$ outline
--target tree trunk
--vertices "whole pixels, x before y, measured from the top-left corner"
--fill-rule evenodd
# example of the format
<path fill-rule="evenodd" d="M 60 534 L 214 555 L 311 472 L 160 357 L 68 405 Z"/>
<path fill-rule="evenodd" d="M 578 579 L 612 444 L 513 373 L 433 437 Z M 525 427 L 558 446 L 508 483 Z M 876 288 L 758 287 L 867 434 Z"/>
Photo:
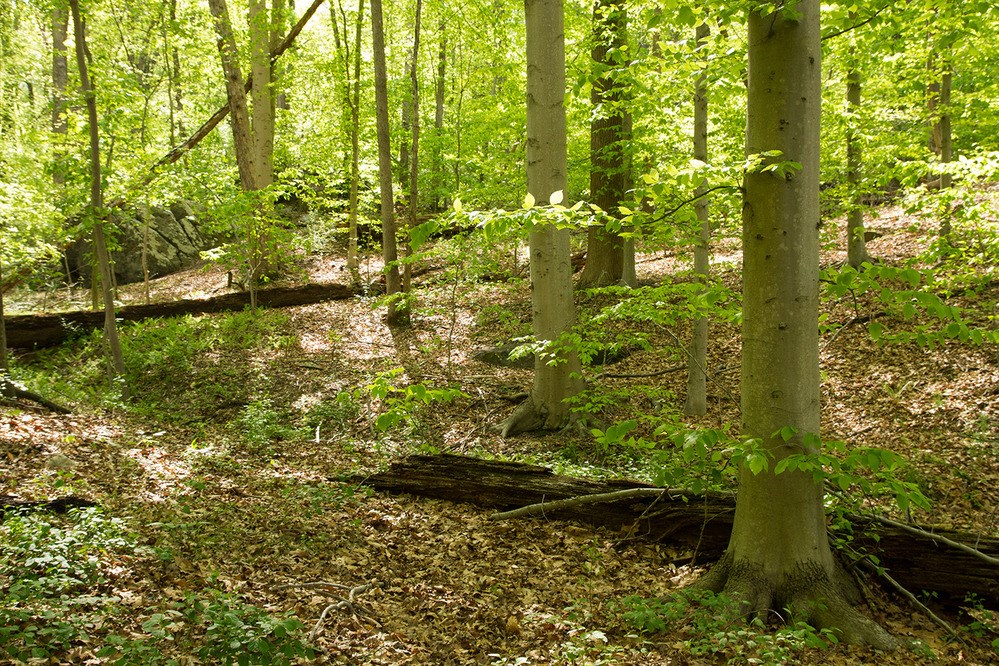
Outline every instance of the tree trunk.
<path fill-rule="evenodd" d="M 847 215 L 847 234 L 848 264 L 858 270 L 864 262 L 874 263 L 867 251 L 864 233 L 864 210 L 863 197 L 860 187 L 862 180 L 863 157 L 861 141 L 859 136 L 862 86 L 858 62 L 856 58 L 855 49 L 851 47 L 849 55 L 849 69 L 847 73 L 847 88 L 848 122 L 846 131 L 847 175 L 851 200 Z M 855 13 L 851 13 L 851 20 L 855 20 Z"/>
<path fill-rule="evenodd" d="M 105 238 L 99 128 L 95 94 L 89 78 L 86 55 L 87 51 L 84 22 L 81 16 L 78 0 L 69 0 L 73 20 L 77 62 L 81 87 L 86 99 L 90 141 L 91 195 L 90 209 L 94 218 L 93 243 L 99 268 L 104 309 L 104 326 L 110 358 L 109 375 L 110 382 L 121 381 L 122 398 L 129 399 L 129 388 L 124 378 L 125 368 L 116 322 L 113 292 L 113 277 Z"/>
<path fill-rule="evenodd" d="M 351 82 L 352 89 L 351 112 L 351 176 L 349 208 L 349 234 L 347 260 L 347 267 L 355 281 L 359 281 L 357 210 L 359 198 L 359 180 L 360 82 L 361 45 L 364 0 L 359 0 L 355 28 L 353 75 Z"/>
<path fill-rule="evenodd" d="M 435 87 L 435 116 L 434 125 L 435 131 L 434 152 L 434 191 L 432 203 L 434 210 L 440 212 L 445 208 L 446 204 L 444 200 L 444 171 L 442 143 L 444 139 L 444 123 L 447 59 L 447 24 L 445 19 L 441 18 L 439 26 L 440 37 Z"/>
<path fill-rule="evenodd" d="M 707 410 L 706 394 L 708 322 L 707 317 L 698 317 L 692 321 L 692 333 L 688 356 L 688 377 L 684 413 L 691 416 L 704 415 Z M 697 279 L 703 284 L 707 282 L 710 266 L 710 242 L 711 234 L 708 205 L 706 196 L 707 184 L 700 184 L 694 194 L 699 197 L 695 204 L 695 212 L 700 225 L 699 241 L 694 247 L 694 272 Z M 693 158 L 704 163 L 708 162 L 708 114 L 707 71 L 705 67 L 695 83 L 694 105 Z M 695 29 L 698 48 L 703 49 L 710 32 L 707 24 L 701 24 Z"/>
<path fill-rule="evenodd" d="M 384 34 L 381 0 L 370 0 L 375 81 L 377 135 L 379 152 L 380 205 L 382 228 L 382 246 L 386 277 L 386 295 L 390 297 L 388 306 L 387 321 L 391 324 L 399 323 L 405 318 L 405 308 L 391 298 L 400 292 L 400 275 L 397 261 L 396 222 L 395 224 L 391 144 L 388 109 L 388 97 Z"/>
<path fill-rule="evenodd" d="M 777 9 L 766 15 L 753 10 L 749 17 L 749 87 L 747 113 L 747 156 L 779 149 L 783 154 L 775 160 L 796 162 L 802 166 L 746 174 L 743 213 L 743 307 L 741 401 L 743 437 L 757 442 L 770 467 L 755 474 L 745 462 L 740 469 L 738 496 L 731 539 L 724 557 L 699 583 L 701 587 L 729 594 L 747 614 L 766 614 L 772 609 L 788 609 L 792 620 L 804 620 L 819 628 L 834 628 L 843 641 L 885 648 L 896 646 L 894 638 L 851 606 L 827 539 L 822 486 L 809 474 L 798 471 L 773 474 L 773 466 L 789 455 L 813 451 L 809 439 L 820 431 L 820 381 L 818 343 L 819 205 L 819 127 L 821 96 L 819 0 L 799 0 L 792 10 Z M 778 432 L 792 427 L 793 433 L 787 442 Z"/>
<path fill-rule="evenodd" d="M 591 201 L 613 218 L 617 218 L 619 207 L 629 188 L 628 159 L 631 121 L 626 106 L 627 91 L 618 79 L 627 40 L 627 10 L 620 0 L 595 0 L 593 12 L 593 32 L 594 44 L 591 54 L 594 71 L 591 96 L 591 104 L 595 113 L 590 130 L 590 154 L 591 160 L 590 183 Z M 610 230 L 605 226 L 594 226 L 589 229 L 585 267 L 579 279 L 579 288 L 596 287 L 622 283 L 625 279 L 626 252 L 629 247 L 633 253 L 634 244 L 627 244 L 619 231 Z"/>
<path fill-rule="evenodd" d="M 179 49 L 175 46 L 167 46 L 171 61 L 166 65 L 168 72 L 168 86 L 170 110 L 171 132 L 171 144 L 175 144 L 175 133 L 182 135 L 187 134 L 183 118 L 183 89 L 180 83 L 180 62 Z M 175 34 L 173 26 L 177 26 L 177 0 L 170 0 L 169 13 L 169 23 L 164 29 L 166 35 L 174 36 Z"/>
<path fill-rule="evenodd" d="M 53 60 L 52 61 L 52 118 L 51 123 L 52 131 L 56 136 L 56 148 L 53 155 L 53 184 L 60 186 L 65 182 L 65 144 L 68 128 L 66 113 L 66 90 L 68 79 L 68 65 L 66 41 L 67 37 L 69 12 L 66 6 L 57 6 L 52 11 Z"/>
<path fill-rule="evenodd" d="M 242 73 L 239 65 L 238 54 L 233 34 L 227 6 L 225 0 L 209 0 L 209 6 L 215 21 L 215 29 L 218 36 L 218 47 L 225 78 L 230 120 L 233 133 L 235 155 L 241 184 L 243 191 L 252 191 L 257 189 L 253 161 L 253 141 L 251 133 L 249 115 Z"/>
<path fill-rule="evenodd" d="M 377 490 L 435 498 L 504 510 L 545 503 L 539 516 L 548 521 L 575 521 L 658 542 L 668 542 L 693 551 L 695 561 L 712 561 L 723 555 L 732 531 L 734 499 L 729 493 L 694 494 L 680 489 L 660 489 L 627 479 L 592 480 L 555 475 L 550 469 L 521 463 L 479 459 L 445 454 L 432 456 L 414 455 L 392 464 L 389 470 L 351 480 Z M 999 558 L 999 539 L 935 527 L 910 526 L 917 531 L 862 516 L 850 516 L 854 549 L 876 555 L 894 579 L 911 591 L 929 591 L 939 594 L 938 600 L 953 605 L 964 604 L 969 592 L 985 598 L 990 608 L 999 604 L 999 566 L 965 550 L 952 547 L 934 537 L 972 546 L 988 558 Z M 582 501 L 553 505 L 558 500 L 624 492 L 624 497 L 596 503 Z M 638 490 L 640 498 L 628 493 Z M 560 529 L 557 523 L 551 523 L 553 529 Z"/>
<path fill-rule="evenodd" d="M 414 38 L 411 63 L 409 69 L 411 81 L 411 98 L 410 107 L 412 116 L 411 123 L 411 151 L 408 176 L 409 184 L 409 200 L 408 225 L 410 229 L 417 225 L 419 148 L 420 124 L 418 62 L 420 39 L 422 0 L 416 0 L 414 27 Z M 403 291 L 407 292 L 411 291 L 412 269 L 412 264 L 408 262 L 404 266 Z M 406 248 L 407 257 L 410 253 L 410 247 L 407 243 Z"/>
<path fill-rule="evenodd" d="M 272 72 L 269 54 L 271 49 L 271 22 L 266 0 L 249 0 L 249 36 L 252 89 L 252 158 L 255 189 L 266 189 L 273 181 L 274 111 L 274 104 Z"/>
<path fill-rule="evenodd" d="M 504 437 L 531 430 L 561 428 L 568 424 L 572 413 L 566 399 L 582 390 L 581 367 L 576 349 L 558 346 L 559 337 L 569 332 L 575 323 L 569 231 L 549 224 L 537 224 L 529 236 L 533 327 L 537 342 L 554 342 L 551 352 L 555 358 L 540 353 L 536 359 L 534 383 L 529 396 L 499 427 Z M 538 202 L 547 202 L 555 191 L 566 191 L 567 145 L 564 101 L 565 87 L 564 34 L 562 0 L 525 0 L 527 34 L 527 189 Z"/>
<path fill-rule="evenodd" d="M 7 344 L 6 326 L 4 316 L 4 301 L 3 290 L 2 267 L 2 258 L 0 258 L 0 373 L 5 375 L 9 373 L 9 365 Z"/>

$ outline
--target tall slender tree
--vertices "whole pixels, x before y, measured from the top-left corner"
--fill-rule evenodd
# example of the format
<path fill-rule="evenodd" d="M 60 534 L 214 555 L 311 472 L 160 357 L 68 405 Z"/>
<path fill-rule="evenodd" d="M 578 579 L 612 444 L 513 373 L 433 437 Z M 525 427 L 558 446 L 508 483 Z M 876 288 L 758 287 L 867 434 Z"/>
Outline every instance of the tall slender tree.
<path fill-rule="evenodd" d="M 376 118 L 379 161 L 380 205 L 382 228 L 382 245 L 386 279 L 386 293 L 390 298 L 387 317 L 388 323 L 400 323 L 405 315 L 405 309 L 400 307 L 391 297 L 400 292 L 401 282 L 397 259 L 396 225 L 394 207 L 391 143 L 388 109 L 388 93 L 384 30 L 381 0 L 370 0 L 371 16 L 376 104 Z"/>
<path fill-rule="evenodd" d="M 746 150 L 750 156 L 781 150 L 778 169 L 746 173 L 743 212 L 743 287 L 744 291 L 741 402 L 743 436 L 759 443 L 769 462 L 767 469 L 743 463 L 732 533 L 727 552 L 702 581 L 700 586 L 728 593 L 751 615 L 787 608 L 792 618 L 835 630 L 844 641 L 886 648 L 896 645 L 893 638 L 849 604 L 846 578 L 837 567 L 827 537 L 822 485 L 811 474 L 792 470 L 776 475 L 774 466 L 790 455 L 813 452 L 821 414 L 818 337 L 819 209 L 819 131 L 821 84 L 820 0 L 799 0 L 790 7 L 768 5 L 749 14 L 749 57 Z"/>
<path fill-rule="evenodd" d="M 707 409 L 706 397 L 708 322 L 707 317 L 697 317 L 692 323 L 692 335 L 689 349 L 687 391 L 684 412 L 688 415 L 704 415 Z M 700 225 L 698 241 L 694 249 L 694 274 L 703 283 L 707 281 L 710 265 L 710 243 L 711 233 L 707 195 L 707 185 L 702 183 L 696 190 L 695 212 Z M 694 98 L 693 158 L 708 163 L 708 105 L 707 70 L 706 66 L 696 80 Z M 703 49 L 710 33 L 706 22 L 696 26 L 695 38 L 698 47 Z"/>
<path fill-rule="evenodd" d="M 848 55 L 847 86 L 847 103 L 848 113 L 846 133 L 847 173 L 847 181 L 850 187 L 850 203 L 847 214 L 847 245 L 848 265 L 859 269 L 865 262 L 872 263 L 873 260 L 868 253 L 864 233 L 864 211 L 863 194 L 860 188 L 863 178 L 863 150 L 861 140 L 861 116 L 862 84 L 859 61 L 854 46 L 850 47 Z M 851 12 L 851 20 L 856 21 L 856 13 Z"/>
<path fill-rule="evenodd" d="M 571 411 L 566 399 L 582 390 L 581 367 L 576 349 L 557 344 L 560 336 L 569 332 L 576 322 L 568 229 L 560 229 L 550 224 L 537 224 L 529 236 L 533 328 L 537 342 L 554 343 L 549 354 L 536 354 L 534 383 L 528 398 L 499 426 L 503 437 L 531 430 L 561 428 L 570 421 Z M 527 40 L 527 132 L 526 163 L 528 192 L 539 202 L 549 201 L 553 193 L 565 191 L 567 183 L 567 147 L 565 105 L 565 63 L 563 6 L 561 0 L 525 0 Z"/>
<path fill-rule="evenodd" d="M 105 315 L 105 332 L 109 353 L 109 373 L 113 381 L 121 381 L 122 397 L 129 399 L 129 388 L 124 379 L 125 371 L 124 361 L 116 323 L 113 290 L 113 275 L 105 235 L 105 225 L 107 213 L 104 209 L 100 149 L 100 133 L 95 92 L 88 72 L 87 57 L 86 28 L 80 9 L 79 0 L 69 0 L 73 23 L 77 65 L 80 79 L 80 85 L 86 100 L 90 143 L 89 158 L 91 170 L 91 197 L 89 211 L 93 219 L 93 247 L 97 257 Z"/>

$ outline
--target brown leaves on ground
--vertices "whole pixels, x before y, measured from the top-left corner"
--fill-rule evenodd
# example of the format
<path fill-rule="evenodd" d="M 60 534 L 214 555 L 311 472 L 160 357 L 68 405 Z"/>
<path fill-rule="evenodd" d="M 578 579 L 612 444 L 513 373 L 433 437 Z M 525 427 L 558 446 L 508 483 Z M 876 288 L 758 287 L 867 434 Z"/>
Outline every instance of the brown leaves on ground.
<path fill-rule="evenodd" d="M 490 367 L 472 360 L 473 349 L 498 344 L 529 330 L 528 285 L 452 283 L 440 274 L 425 281 L 410 329 L 389 330 L 366 299 L 291 309 L 285 333 L 295 341 L 249 355 L 216 353 L 201 361 L 208 375 L 242 383 L 243 397 L 218 401 L 193 384 L 184 411 L 161 422 L 121 410 L 60 417 L 10 405 L 0 409 L 0 492 L 42 499 L 71 492 L 95 498 L 109 514 L 125 518 L 146 550 L 114 560 L 112 583 L 121 615 L 107 619 L 119 630 L 141 635 L 140 625 L 165 604 L 213 583 L 273 612 L 292 610 L 312 630 L 325 609 L 329 612 L 315 633 L 323 662 L 356 664 L 696 664 L 717 662 L 690 654 L 681 641 L 692 636 L 690 626 L 645 636 L 623 621 L 621 600 L 628 595 L 650 598 L 669 595 L 698 575 L 681 552 L 618 535 L 542 519 L 490 523 L 484 509 L 404 496 L 378 496 L 339 480 L 420 448 L 480 455 L 518 455 L 627 477 L 628 471 L 607 470 L 587 435 L 572 431 L 502 441 L 491 428 L 512 410 L 511 397 L 530 386 L 530 371 Z M 934 501 L 934 513 L 919 519 L 995 534 L 999 503 L 999 357 L 996 349 L 949 345 L 930 351 L 909 346 L 881 347 L 870 339 L 862 325 L 823 339 L 824 436 L 895 450 L 913 461 L 914 476 Z M 421 408 L 407 426 L 382 435 L 374 431 L 371 418 L 386 406 L 365 392 L 376 373 L 404 367 L 398 382 L 460 387 L 467 397 Z M 738 421 L 738 330 L 717 324 L 711 330 L 709 366 L 721 369 L 709 384 L 709 413 L 690 425 L 714 427 Z M 936 626 L 904 604 L 879 600 L 875 618 L 896 635 L 921 639 L 947 663 L 992 664 L 989 649 L 949 643 Z M 252 401 L 264 398 L 291 422 L 319 404 L 334 404 L 345 393 L 353 406 L 268 440 L 247 442 L 247 422 L 236 418 Z M 926 236 L 910 232 L 912 219 L 889 215 L 870 224 L 886 234 L 869 245 L 871 253 L 890 263 L 915 254 Z M 589 378 L 607 390 L 654 383 L 655 393 L 634 397 L 631 408 L 653 412 L 672 396 L 682 405 L 684 372 L 648 379 Z M 911 664 L 913 654 L 877 655 L 843 647 L 795 656 L 806 663 Z M 210 293 L 226 282 L 224 273 L 208 270 L 163 279 L 162 293 Z M 676 364 L 676 358 L 657 349 L 635 352 L 613 369 L 620 374 L 651 372 Z M 657 282 L 685 265 L 686 256 L 647 256 L 638 265 L 643 282 Z M 722 240 L 717 254 L 731 263 L 717 265 L 729 286 L 738 287 L 737 254 Z M 72 471 L 46 469 L 45 461 L 58 453 L 79 463 Z M 845 323 L 854 315 L 847 305 L 832 304 L 832 320 Z M 74 659 L 93 663 L 93 646 L 81 645 Z M 313 269 L 340 275 L 334 262 L 316 262 Z M 995 304 L 999 289 L 985 296 Z"/>

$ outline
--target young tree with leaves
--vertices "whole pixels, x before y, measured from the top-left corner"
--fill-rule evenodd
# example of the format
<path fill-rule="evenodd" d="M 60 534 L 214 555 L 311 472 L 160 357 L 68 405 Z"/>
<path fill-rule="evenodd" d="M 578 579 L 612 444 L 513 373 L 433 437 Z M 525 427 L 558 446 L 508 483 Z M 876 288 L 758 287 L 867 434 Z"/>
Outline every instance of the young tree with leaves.
<path fill-rule="evenodd" d="M 819 207 L 819 129 L 821 98 L 820 0 L 800 0 L 791 6 L 750 11 L 748 32 L 749 58 L 746 152 L 751 157 L 781 152 L 745 174 L 743 222 L 743 285 L 744 291 L 741 403 L 743 436 L 760 448 L 749 448 L 739 475 L 739 490 L 731 539 L 725 555 L 700 582 L 701 587 L 730 594 L 748 615 L 787 608 L 792 618 L 837 631 L 844 641 L 888 648 L 897 644 L 882 628 L 855 610 L 848 600 L 848 580 L 837 567 L 827 536 L 822 484 L 811 473 L 787 470 L 776 473 L 785 457 L 815 452 L 820 423 L 820 386 L 818 341 Z"/>

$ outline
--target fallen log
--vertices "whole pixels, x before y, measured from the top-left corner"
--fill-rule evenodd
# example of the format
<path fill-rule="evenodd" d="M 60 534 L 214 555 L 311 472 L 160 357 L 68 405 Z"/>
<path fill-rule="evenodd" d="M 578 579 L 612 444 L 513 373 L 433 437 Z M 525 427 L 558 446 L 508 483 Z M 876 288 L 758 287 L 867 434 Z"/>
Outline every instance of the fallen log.
<path fill-rule="evenodd" d="M 72 412 L 68 408 L 53 402 L 38 394 L 31 391 L 22 385 L 14 381 L 4 374 L 0 373 L 0 395 L 4 398 L 16 400 L 21 400 L 38 403 L 47 409 L 54 412 L 62 414 L 69 414 Z"/>
<path fill-rule="evenodd" d="M 57 513 L 63 513 L 73 508 L 84 508 L 98 506 L 95 502 L 84 498 L 72 495 L 51 500 L 27 500 L 9 495 L 0 495 L 0 514 L 9 509 L 25 511 L 32 510 L 45 510 Z"/>
<path fill-rule="evenodd" d="M 74 311 L 62 313 L 6 316 L 7 345 L 12 348 L 29 349 L 55 346 L 78 334 L 100 328 L 104 325 L 104 311 Z M 172 317 L 244 310 L 249 304 L 249 292 L 238 292 L 202 299 L 186 299 L 169 302 L 123 306 L 116 311 L 116 318 L 120 321 L 136 321 L 157 317 Z M 275 287 L 257 290 L 257 302 L 260 307 L 275 308 L 314 304 L 327 301 L 351 298 L 359 292 L 353 287 L 334 283 L 320 284 L 313 283 L 295 287 Z"/>
<path fill-rule="evenodd" d="M 484 460 L 454 455 L 411 456 L 392 465 L 388 471 L 354 480 L 377 490 L 462 502 L 502 510 L 582 496 L 636 489 L 656 489 L 652 485 L 621 479 L 598 481 L 557 475 L 547 468 L 519 463 Z M 873 555 L 894 579 L 909 590 L 934 592 L 940 602 L 961 603 L 970 592 L 985 600 L 987 606 L 999 609 L 999 539 L 945 529 L 895 524 L 857 515 L 852 518 L 852 549 Z M 623 536 L 639 536 L 652 541 L 668 541 L 693 550 L 699 562 L 718 558 L 727 546 L 734 516 L 735 498 L 733 494 L 713 493 L 698 495 L 685 491 L 662 489 L 660 493 L 631 493 L 625 497 L 604 502 L 561 503 L 541 512 L 544 519 L 574 521 L 621 531 Z M 959 549 L 946 541 L 961 543 L 971 548 Z"/>

